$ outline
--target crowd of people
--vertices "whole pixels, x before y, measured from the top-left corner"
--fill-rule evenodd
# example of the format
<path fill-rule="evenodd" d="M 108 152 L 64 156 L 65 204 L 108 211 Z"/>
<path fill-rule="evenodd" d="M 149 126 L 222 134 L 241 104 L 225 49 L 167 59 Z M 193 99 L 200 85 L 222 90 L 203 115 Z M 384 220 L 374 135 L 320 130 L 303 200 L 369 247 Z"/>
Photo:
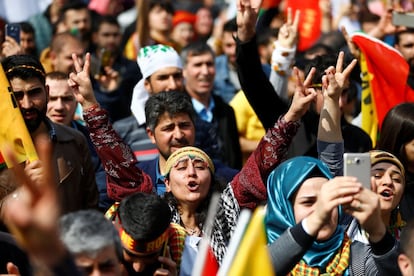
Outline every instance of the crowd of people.
<path fill-rule="evenodd" d="M 310 15 L 293 1 L 277 0 L 174 0 L 123 0 L 105 1 L 83 0 L 51 0 L 45 11 L 28 16 L 26 21 L 0 20 L 1 62 L 14 102 L 19 108 L 40 159 L 19 163 L 9 144 L 1 145 L 1 154 L 9 163 L 0 165 L 0 275 L 192 275 L 202 239 L 207 239 L 218 268 L 222 264 L 243 209 L 255 210 L 259 206 L 266 205 L 264 222 L 269 256 L 275 275 L 414 275 L 414 116 L 414 103 L 402 102 L 390 108 L 380 126 L 375 140 L 363 129 L 358 119 L 361 112 L 362 91 L 367 84 L 362 81 L 364 57 L 351 35 L 359 31 L 394 48 L 409 68 L 414 66 L 414 29 L 393 25 L 392 13 L 414 11 L 413 1 L 395 1 L 392 6 L 378 0 L 354 1 L 319 0 L 313 11 L 318 17 L 312 44 L 303 49 L 304 35 L 299 31 Z M 371 182 L 365 184 L 356 176 L 344 175 L 344 156 L 346 152 L 369 153 Z M 2 33 L 10 23 L 21 30 L 16 38 Z M 216 214 L 209 214 L 209 207 L 216 196 Z M 405 84 L 413 85 L 410 72 Z M 385 93 L 407 93 L 393 90 Z"/>

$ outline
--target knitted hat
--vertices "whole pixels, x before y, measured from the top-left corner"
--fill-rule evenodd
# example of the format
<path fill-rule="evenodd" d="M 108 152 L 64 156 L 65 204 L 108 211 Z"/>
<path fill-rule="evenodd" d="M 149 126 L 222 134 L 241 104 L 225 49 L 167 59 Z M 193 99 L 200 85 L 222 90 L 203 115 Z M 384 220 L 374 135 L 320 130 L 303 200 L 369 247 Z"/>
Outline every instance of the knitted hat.
<path fill-rule="evenodd" d="M 139 125 L 141 125 L 146 122 L 145 113 L 145 103 L 149 96 L 149 94 L 144 85 L 145 80 L 158 70 L 168 67 L 177 67 L 182 69 L 182 64 L 180 56 L 178 54 L 172 47 L 160 44 L 142 47 L 137 58 L 138 64 L 142 74 L 142 78 L 136 85 L 133 90 L 133 93 L 131 105 L 131 110 L 137 120 Z"/>
<path fill-rule="evenodd" d="M 189 23 L 192 25 L 194 25 L 196 18 L 197 17 L 193 14 L 187 11 L 183 10 L 179 10 L 174 13 L 174 14 L 172 22 L 174 27 L 179 24 L 184 22 Z"/>
<path fill-rule="evenodd" d="M 213 174 L 215 170 L 214 165 L 211 159 L 205 152 L 200 149 L 195 147 L 188 146 L 179 149 L 172 153 L 168 159 L 166 163 L 166 168 L 165 166 L 166 172 L 166 176 L 169 174 L 173 166 L 175 166 L 178 161 L 182 158 L 187 156 L 191 158 L 191 159 L 198 158 L 202 159 L 203 161 L 207 163 L 210 170 Z"/>
<path fill-rule="evenodd" d="M 137 61 L 141 71 L 144 80 L 150 76 L 155 72 L 163 68 L 168 67 L 175 67 L 182 68 L 182 64 L 181 59 L 177 52 L 171 47 L 166 45 L 158 44 L 141 48 L 138 56 Z"/>
<path fill-rule="evenodd" d="M 392 154 L 388 152 L 380 150 L 371 150 L 373 151 L 370 151 L 371 167 L 372 166 L 380 162 L 384 162 L 391 163 L 397 166 L 400 170 L 403 177 L 405 177 L 405 171 L 404 167 L 398 158 L 396 157 Z"/>

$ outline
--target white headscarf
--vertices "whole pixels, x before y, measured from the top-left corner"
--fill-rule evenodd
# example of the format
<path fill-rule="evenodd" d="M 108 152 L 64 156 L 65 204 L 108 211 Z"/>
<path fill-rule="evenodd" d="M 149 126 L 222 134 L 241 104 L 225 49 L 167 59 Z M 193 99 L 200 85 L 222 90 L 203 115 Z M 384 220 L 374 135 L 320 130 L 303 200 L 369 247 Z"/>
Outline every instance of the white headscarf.
<path fill-rule="evenodd" d="M 145 114 L 145 104 L 149 96 L 149 92 L 145 89 L 144 85 L 144 81 L 155 72 L 163 68 L 170 67 L 177 67 L 182 69 L 182 63 L 179 55 L 172 47 L 160 44 L 149 46 L 141 48 L 138 56 L 137 61 L 143 77 L 135 86 L 133 92 L 131 106 L 131 110 L 137 121 L 140 126 L 146 121 Z"/>

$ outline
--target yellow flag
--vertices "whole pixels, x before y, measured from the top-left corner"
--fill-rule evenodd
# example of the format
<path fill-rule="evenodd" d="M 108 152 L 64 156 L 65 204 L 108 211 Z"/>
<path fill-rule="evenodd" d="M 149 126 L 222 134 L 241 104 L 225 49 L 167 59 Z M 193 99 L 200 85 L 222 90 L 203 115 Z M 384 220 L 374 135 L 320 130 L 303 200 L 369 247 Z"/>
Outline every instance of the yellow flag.
<path fill-rule="evenodd" d="M 244 235 L 227 275 L 232 276 L 237 276 L 270 275 L 275 275 L 273 269 L 270 259 L 270 255 L 267 249 L 267 241 L 264 222 L 265 210 L 263 206 L 256 208 L 256 209 Z"/>
<path fill-rule="evenodd" d="M 18 163 L 28 160 L 30 161 L 39 160 L 32 140 L 26 126 L 20 110 L 2 66 L 0 64 L 0 99 L 1 97 L 0 106 L 0 142 L 1 150 L 7 144 L 12 147 L 12 149 L 15 153 Z M 12 167 L 9 159 L 3 154 L 7 167 Z"/>
<path fill-rule="evenodd" d="M 375 107 L 374 98 L 372 95 L 372 91 L 370 83 L 373 77 L 368 70 L 367 61 L 366 63 L 365 55 L 361 53 L 360 64 L 361 71 L 362 75 L 362 83 L 361 106 L 361 127 L 364 131 L 368 133 L 371 138 L 374 147 L 375 147 L 377 139 L 378 125 L 378 121 L 376 112 Z"/>

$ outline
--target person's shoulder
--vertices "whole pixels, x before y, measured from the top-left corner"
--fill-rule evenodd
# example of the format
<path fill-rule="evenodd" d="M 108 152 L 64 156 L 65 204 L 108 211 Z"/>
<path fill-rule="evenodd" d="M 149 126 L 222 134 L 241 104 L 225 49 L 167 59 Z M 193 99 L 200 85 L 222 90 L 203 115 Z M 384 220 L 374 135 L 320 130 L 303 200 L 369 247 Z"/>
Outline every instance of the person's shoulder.
<path fill-rule="evenodd" d="M 213 163 L 216 170 L 221 170 L 229 172 L 234 174 L 234 175 L 238 173 L 239 171 L 239 170 L 232 168 L 225 164 L 220 160 L 216 159 L 212 159 Z"/>
<path fill-rule="evenodd" d="M 227 64 L 227 56 L 223 54 L 215 57 L 215 62 L 216 66 L 219 65 L 223 65 Z"/>
<path fill-rule="evenodd" d="M 221 96 L 216 95 L 212 95 L 214 100 L 215 107 L 214 108 L 214 115 L 222 118 L 226 118 L 229 120 L 235 120 L 235 113 L 233 107 L 229 104 L 224 101 Z"/>
<path fill-rule="evenodd" d="M 364 136 L 369 137 L 369 135 L 363 130 L 359 127 L 353 124 L 352 124 L 345 120 L 341 120 L 341 122 L 342 128 L 348 131 L 356 133 L 362 135 L 360 136 Z"/>
<path fill-rule="evenodd" d="M 139 148 L 143 148 L 142 142 L 150 140 L 146 131 L 146 124 L 139 125 L 137 121 L 133 115 L 132 115 L 125 118 L 118 120 L 113 123 L 113 128 L 123 140 L 131 146 L 133 144 Z M 143 147 L 146 148 L 148 147 Z"/>
<path fill-rule="evenodd" d="M 133 115 L 130 115 L 130 116 L 123 118 L 114 122 L 113 124 L 113 128 L 118 132 L 118 130 L 120 131 L 130 129 L 136 129 L 141 128 L 145 129 L 145 127 L 144 125 L 140 126 L 137 121 Z"/>
<path fill-rule="evenodd" d="M 32 15 L 27 19 L 27 21 L 36 27 L 36 24 L 33 23 L 37 23 L 42 22 L 50 23 L 44 12 L 40 12 Z"/>
<path fill-rule="evenodd" d="M 344 139 L 344 140 L 348 141 L 351 140 L 355 143 L 357 141 L 361 144 L 366 145 L 371 147 L 371 148 L 365 150 L 369 150 L 373 147 L 372 146 L 372 141 L 370 137 L 364 130 L 357 126 L 345 121 L 346 122 L 341 122 L 342 127 L 342 131 Z"/>
<path fill-rule="evenodd" d="M 233 180 L 233 179 L 237 174 L 239 171 L 239 170 L 232 168 L 223 163 L 222 161 L 217 159 L 214 159 L 212 160 L 215 168 L 215 174 L 218 180 L 224 182 L 224 183 L 228 183 Z"/>
<path fill-rule="evenodd" d="M 85 134 L 89 135 L 89 131 L 87 127 L 79 122 L 75 120 L 73 121 L 72 122 L 73 126 L 74 125 L 73 129 L 75 129 L 79 131 L 85 135 Z"/>
<path fill-rule="evenodd" d="M 52 122 L 50 122 L 50 123 L 52 127 L 52 139 L 54 138 L 59 142 L 74 140 L 79 141 L 77 142 L 82 142 L 86 143 L 86 139 L 84 134 L 80 131 L 71 127 L 70 127 Z M 57 137 L 53 137 L 54 134 Z"/>
<path fill-rule="evenodd" d="M 362 139 L 369 140 L 371 139 L 369 135 L 363 130 L 359 127 L 351 124 L 348 127 L 350 132 L 353 134 L 357 135 L 358 137 Z"/>
<path fill-rule="evenodd" d="M 229 109 L 233 110 L 231 106 L 229 105 L 231 104 L 226 103 L 221 96 L 214 94 L 212 94 L 212 95 L 214 102 L 215 106 L 219 107 L 221 109 L 227 109 L 227 110 Z"/>
<path fill-rule="evenodd" d="M 149 160 L 141 161 L 138 163 L 138 167 L 142 169 L 142 170 L 146 172 L 150 167 L 152 171 L 153 170 L 154 170 L 159 159 L 157 158 L 159 157 Z"/>

